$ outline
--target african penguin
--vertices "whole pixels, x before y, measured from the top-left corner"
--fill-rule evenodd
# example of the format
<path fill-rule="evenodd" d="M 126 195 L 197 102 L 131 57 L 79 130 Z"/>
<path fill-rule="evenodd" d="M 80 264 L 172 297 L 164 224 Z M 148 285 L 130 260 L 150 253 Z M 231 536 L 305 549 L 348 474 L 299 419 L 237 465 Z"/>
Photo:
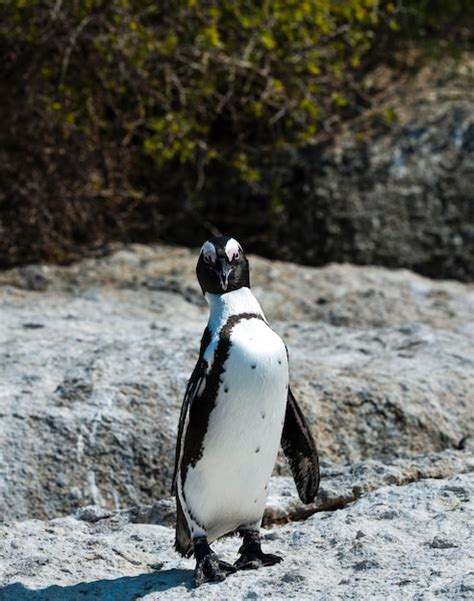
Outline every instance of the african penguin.
<path fill-rule="evenodd" d="M 266 503 L 268 485 L 280 444 L 288 460 L 301 500 L 306 503 L 313 501 L 319 487 L 319 466 L 316 448 L 307 423 L 289 388 L 288 354 L 285 344 L 269 325 L 258 302 L 250 290 L 248 261 L 239 243 L 233 238 L 222 236 L 205 241 L 201 249 L 196 270 L 199 282 L 210 307 L 210 316 L 201 341 L 199 357 L 186 389 L 179 424 L 173 489 L 177 501 L 176 550 L 184 556 L 196 555 L 194 582 L 197 587 L 204 582 L 225 580 L 226 575 L 240 569 L 250 569 L 277 564 L 283 558 L 262 552 L 259 530 Z M 209 546 L 217 538 L 237 530 L 244 539 L 234 566 L 219 559 Z"/>

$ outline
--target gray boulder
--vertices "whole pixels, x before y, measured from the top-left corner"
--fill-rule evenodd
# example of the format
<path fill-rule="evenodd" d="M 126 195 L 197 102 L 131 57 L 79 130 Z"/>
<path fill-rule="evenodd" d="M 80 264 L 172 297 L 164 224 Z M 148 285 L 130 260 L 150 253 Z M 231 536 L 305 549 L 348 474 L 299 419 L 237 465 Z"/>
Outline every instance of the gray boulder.
<path fill-rule="evenodd" d="M 0 273 L 0 311 L 1 390 L 0 439 L 2 478 L 0 509 L 4 519 L 53 518 L 93 504 L 107 511 L 151 503 L 168 496 L 172 473 L 177 422 L 185 384 L 193 367 L 207 312 L 194 276 L 195 253 L 180 248 L 134 246 L 118 248 L 112 256 L 87 260 L 68 267 L 31 266 Z M 472 346 L 473 286 L 453 282 L 434 282 L 408 272 L 337 264 L 318 269 L 252 258 L 253 287 L 272 323 L 288 343 L 292 365 L 292 385 L 315 432 L 322 459 L 339 462 L 369 459 L 388 461 L 401 457 L 469 446 L 472 429 L 473 351 Z M 286 465 L 280 459 L 276 472 L 286 474 Z"/>

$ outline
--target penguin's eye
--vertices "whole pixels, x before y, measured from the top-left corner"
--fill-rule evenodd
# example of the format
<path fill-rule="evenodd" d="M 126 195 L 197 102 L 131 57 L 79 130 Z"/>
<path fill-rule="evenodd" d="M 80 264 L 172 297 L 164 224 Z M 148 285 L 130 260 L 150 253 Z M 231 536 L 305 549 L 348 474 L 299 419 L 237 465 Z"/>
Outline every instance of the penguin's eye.
<path fill-rule="evenodd" d="M 203 259 L 206 264 L 209 264 L 213 262 L 213 257 L 211 253 L 204 253 L 203 255 Z"/>
<path fill-rule="evenodd" d="M 240 255 L 240 251 L 238 250 L 236 251 L 235 251 L 233 255 L 232 260 L 236 260 L 239 259 Z"/>

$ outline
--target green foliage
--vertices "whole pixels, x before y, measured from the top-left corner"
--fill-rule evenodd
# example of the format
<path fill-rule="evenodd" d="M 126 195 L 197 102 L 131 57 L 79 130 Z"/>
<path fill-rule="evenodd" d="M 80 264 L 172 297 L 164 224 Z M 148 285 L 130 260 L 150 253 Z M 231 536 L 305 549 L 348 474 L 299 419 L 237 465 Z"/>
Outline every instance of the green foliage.
<path fill-rule="evenodd" d="M 53 248 L 46 257 L 58 260 L 59 247 L 69 249 L 81 244 L 102 243 L 105 239 L 150 235 L 181 241 L 176 231 L 185 223 L 192 229 L 198 209 L 223 216 L 220 227 L 235 226 L 240 215 L 239 196 L 250 189 L 261 199 L 261 209 L 273 228 L 291 213 L 277 177 L 267 175 L 286 172 L 286 159 L 295 149 L 329 137 L 347 120 L 373 108 L 363 77 L 371 67 L 388 60 L 405 41 L 434 38 L 443 51 L 455 35 L 464 40 L 474 12 L 472 0 L 176 0 L 2 0 L 0 7 L 0 50 L 2 58 L 0 93 L 5 114 L 0 133 L 0 163 L 4 182 L 0 194 L 0 217 L 9 225 L 4 230 L 23 250 L 8 249 L 12 257 L 37 258 L 36 248 Z M 377 121 L 389 124 L 397 119 L 393 112 L 380 105 Z M 237 191 L 229 201 L 228 188 Z"/>
<path fill-rule="evenodd" d="M 344 2 L 325 0 L 268 0 L 261 2 L 222 0 L 180 0 L 176 2 L 154 2 L 143 0 L 89 0 L 85 2 L 41 2 L 22 0 L 5 0 L 6 16 L 0 30 L 5 45 L 15 48 L 15 54 L 36 53 L 34 70 L 29 71 L 25 84 L 37 110 L 45 111 L 43 118 L 61 121 L 70 136 L 80 132 L 91 138 L 111 132 L 136 153 L 152 157 L 158 169 L 170 163 L 188 164 L 200 171 L 212 160 L 236 167 L 244 178 L 254 182 L 259 178 L 252 166 L 261 161 L 261 154 L 311 141 L 321 125 L 338 114 L 343 114 L 356 98 L 351 83 L 363 57 L 373 45 L 376 31 L 389 14 L 385 3 L 377 0 L 352 0 Z"/>

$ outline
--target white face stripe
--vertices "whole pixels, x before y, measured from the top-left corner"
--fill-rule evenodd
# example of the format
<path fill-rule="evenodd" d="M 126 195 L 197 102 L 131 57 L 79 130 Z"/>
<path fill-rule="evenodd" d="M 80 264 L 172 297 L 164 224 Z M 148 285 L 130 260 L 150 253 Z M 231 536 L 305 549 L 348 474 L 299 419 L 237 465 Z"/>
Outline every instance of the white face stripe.
<path fill-rule="evenodd" d="M 210 261 L 215 262 L 217 257 L 217 254 L 215 246 L 209 241 L 206 241 L 201 248 L 200 254 L 201 254 Z"/>
<path fill-rule="evenodd" d="M 239 244 L 235 239 L 231 238 L 227 241 L 225 248 L 225 252 L 230 262 L 234 257 L 234 255 L 238 255 L 241 249 L 240 245 Z"/>

